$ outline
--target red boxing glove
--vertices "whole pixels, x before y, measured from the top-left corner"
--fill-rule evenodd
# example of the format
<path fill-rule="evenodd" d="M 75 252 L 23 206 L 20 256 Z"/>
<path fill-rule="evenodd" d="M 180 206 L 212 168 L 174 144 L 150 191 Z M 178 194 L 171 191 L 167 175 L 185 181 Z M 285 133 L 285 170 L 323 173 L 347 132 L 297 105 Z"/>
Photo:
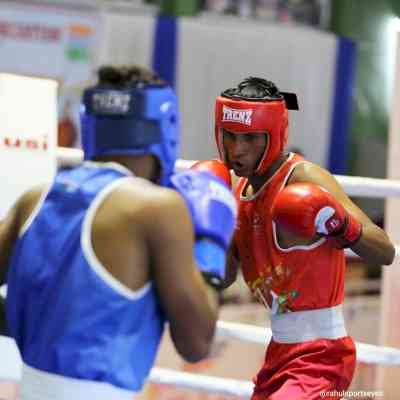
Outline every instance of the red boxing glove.
<path fill-rule="evenodd" d="M 199 161 L 192 165 L 190 169 L 210 173 L 224 181 L 226 185 L 230 188 L 232 187 L 230 171 L 222 161 L 214 159 L 216 160 L 211 160 Z"/>
<path fill-rule="evenodd" d="M 272 216 L 274 221 L 285 229 L 300 236 L 311 238 L 319 234 L 329 236 L 334 243 L 334 246 L 338 248 L 350 247 L 360 238 L 362 229 L 361 223 L 345 210 L 343 206 L 325 189 L 317 185 L 304 183 L 298 183 L 294 184 L 290 184 L 281 191 L 277 195 L 272 206 Z"/>

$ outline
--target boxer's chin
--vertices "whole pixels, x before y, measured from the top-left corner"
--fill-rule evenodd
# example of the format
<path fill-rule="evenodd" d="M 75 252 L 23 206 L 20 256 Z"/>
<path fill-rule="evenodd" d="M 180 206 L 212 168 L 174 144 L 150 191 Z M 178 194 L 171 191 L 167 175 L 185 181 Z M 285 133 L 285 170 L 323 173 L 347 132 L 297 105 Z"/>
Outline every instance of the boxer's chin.
<path fill-rule="evenodd" d="M 239 162 L 233 162 L 229 164 L 231 165 L 230 166 L 233 170 L 236 176 L 241 177 L 247 177 L 253 174 L 253 169 L 246 165 Z"/>

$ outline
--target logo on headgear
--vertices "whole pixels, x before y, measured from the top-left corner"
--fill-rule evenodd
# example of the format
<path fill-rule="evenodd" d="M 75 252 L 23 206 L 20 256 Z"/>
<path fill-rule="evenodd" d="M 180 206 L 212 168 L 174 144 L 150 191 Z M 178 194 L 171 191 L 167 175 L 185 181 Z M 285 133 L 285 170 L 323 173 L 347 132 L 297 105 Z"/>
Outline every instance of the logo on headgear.
<path fill-rule="evenodd" d="M 222 111 L 223 111 L 223 115 L 222 122 L 234 122 L 243 124 L 249 126 L 251 126 L 252 122 L 252 118 L 253 110 L 249 109 L 248 110 L 236 109 L 231 108 L 224 105 Z"/>
<path fill-rule="evenodd" d="M 116 91 L 107 91 L 99 93 L 94 93 L 92 99 L 92 104 L 93 110 L 97 113 L 109 115 L 126 114 L 128 113 L 131 99 L 131 95 L 128 93 L 123 93 Z"/>

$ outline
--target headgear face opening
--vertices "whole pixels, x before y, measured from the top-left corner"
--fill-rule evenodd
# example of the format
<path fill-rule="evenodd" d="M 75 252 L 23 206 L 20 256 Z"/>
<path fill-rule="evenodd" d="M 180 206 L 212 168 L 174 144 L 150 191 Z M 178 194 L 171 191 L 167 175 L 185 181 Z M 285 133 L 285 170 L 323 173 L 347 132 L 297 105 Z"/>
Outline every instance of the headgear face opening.
<path fill-rule="evenodd" d="M 267 133 L 269 140 L 264 153 L 255 171 L 255 175 L 263 175 L 275 160 L 276 161 L 286 145 L 288 136 L 288 111 L 283 95 L 281 100 L 273 100 L 255 101 L 219 96 L 216 101 L 215 112 L 215 136 L 218 149 L 221 159 L 227 164 L 227 160 L 223 143 L 223 130 L 231 132 L 235 134 L 263 134 Z"/>
<path fill-rule="evenodd" d="M 141 155 L 152 154 L 159 160 L 161 168 L 160 184 L 165 185 L 169 182 L 169 178 L 174 171 L 174 167 L 177 157 L 179 142 L 179 119 L 176 96 L 170 87 L 158 85 L 149 85 L 140 87 L 118 89 L 98 86 L 85 90 L 81 107 L 82 145 L 85 159 L 91 159 L 96 156 L 107 155 Z"/>

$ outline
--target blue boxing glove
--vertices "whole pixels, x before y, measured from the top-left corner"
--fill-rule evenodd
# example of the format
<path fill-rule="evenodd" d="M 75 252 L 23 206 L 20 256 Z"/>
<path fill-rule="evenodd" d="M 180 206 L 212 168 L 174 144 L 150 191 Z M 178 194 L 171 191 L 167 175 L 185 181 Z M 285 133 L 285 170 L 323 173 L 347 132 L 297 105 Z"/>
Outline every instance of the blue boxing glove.
<path fill-rule="evenodd" d="M 201 272 L 208 283 L 217 288 L 221 288 L 225 277 L 225 267 L 226 251 L 230 243 L 233 233 L 235 225 L 237 212 L 237 207 L 235 199 L 229 188 L 224 181 L 218 178 L 211 172 L 187 170 L 182 172 L 177 173 L 171 177 L 171 187 L 179 192 L 184 199 L 191 215 L 196 240 L 194 251 L 196 260 Z"/>

